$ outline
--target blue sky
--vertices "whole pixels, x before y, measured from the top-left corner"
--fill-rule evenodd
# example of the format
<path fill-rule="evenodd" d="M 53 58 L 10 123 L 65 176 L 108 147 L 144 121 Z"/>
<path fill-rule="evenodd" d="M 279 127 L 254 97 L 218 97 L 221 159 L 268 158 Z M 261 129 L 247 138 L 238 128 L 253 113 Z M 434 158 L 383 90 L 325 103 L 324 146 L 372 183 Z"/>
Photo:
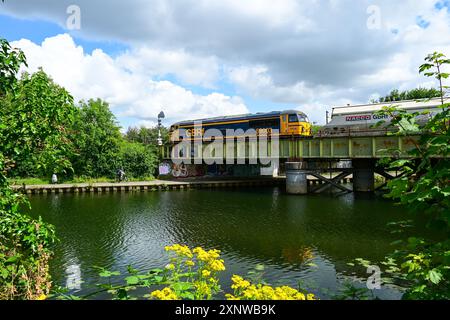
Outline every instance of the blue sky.
<path fill-rule="evenodd" d="M 10 41 L 15 41 L 25 38 L 37 43 L 43 42 L 46 38 L 58 35 L 64 33 L 69 33 L 75 41 L 77 45 L 81 45 L 87 53 L 91 53 L 95 49 L 101 49 L 109 55 L 114 56 L 129 49 L 129 46 L 123 43 L 108 41 L 90 41 L 78 36 L 76 32 L 72 32 L 64 28 L 53 22 L 36 19 L 22 19 L 2 14 L 0 14 L 0 28 L 2 37 Z"/>
<path fill-rule="evenodd" d="M 450 0 L 406 0 L 400 3 L 387 0 L 354 2 L 342 0 L 317 2 L 284 0 L 274 3 L 268 0 L 198 2 L 191 0 L 180 3 L 174 1 L 152 0 L 145 3 L 138 1 L 104 3 L 98 0 L 80 0 L 82 29 L 74 32 L 66 29 L 67 9 L 71 1 L 38 0 L 33 2 L 18 2 L 10 1 L 0 5 L 0 35 L 23 49 L 28 57 L 31 72 L 40 66 L 78 99 L 101 98 L 108 101 L 123 127 L 154 124 L 160 109 L 164 109 L 168 117 L 166 124 L 181 120 L 202 117 L 288 109 L 297 109 L 306 112 L 314 122 L 324 123 L 325 111 L 340 105 L 364 103 L 395 88 L 408 89 L 419 86 L 436 86 L 433 82 L 418 75 L 417 69 L 426 54 L 438 50 L 450 55 Z M 379 12 L 377 28 L 368 25 L 372 12 Z"/>

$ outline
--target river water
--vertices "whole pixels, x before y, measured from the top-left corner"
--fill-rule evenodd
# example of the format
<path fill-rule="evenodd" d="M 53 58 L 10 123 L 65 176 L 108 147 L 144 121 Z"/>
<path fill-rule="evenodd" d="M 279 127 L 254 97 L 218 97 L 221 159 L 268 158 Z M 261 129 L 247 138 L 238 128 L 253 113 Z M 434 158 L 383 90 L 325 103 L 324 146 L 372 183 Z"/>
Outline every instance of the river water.
<path fill-rule="evenodd" d="M 390 243 L 396 240 L 398 236 L 391 234 L 386 227 L 387 222 L 407 219 L 405 210 L 384 199 L 374 196 L 349 194 L 338 197 L 328 195 L 289 196 L 278 187 L 272 188 L 199 190 L 135 193 L 59 195 L 43 195 L 30 197 L 33 216 L 41 215 L 44 220 L 55 225 L 60 242 L 55 246 L 55 255 L 51 265 L 51 272 L 55 285 L 70 286 L 72 293 L 85 294 L 95 290 L 94 286 L 99 280 L 94 265 L 126 273 L 128 264 L 144 272 L 152 268 L 164 266 L 169 262 L 163 246 L 177 243 L 221 250 L 227 269 L 221 276 L 222 287 L 227 290 L 232 274 L 245 275 L 259 265 L 265 266 L 261 278 L 273 285 L 287 284 L 296 287 L 299 283 L 323 299 L 331 299 L 338 293 L 343 284 L 350 281 L 356 286 L 364 287 L 368 275 L 366 270 L 348 265 L 353 259 L 361 257 L 378 264 L 392 249 Z M 373 294 L 383 299 L 398 299 L 402 297 L 399 289 L 383 285 L 381 290 L 374 290 Z"/>

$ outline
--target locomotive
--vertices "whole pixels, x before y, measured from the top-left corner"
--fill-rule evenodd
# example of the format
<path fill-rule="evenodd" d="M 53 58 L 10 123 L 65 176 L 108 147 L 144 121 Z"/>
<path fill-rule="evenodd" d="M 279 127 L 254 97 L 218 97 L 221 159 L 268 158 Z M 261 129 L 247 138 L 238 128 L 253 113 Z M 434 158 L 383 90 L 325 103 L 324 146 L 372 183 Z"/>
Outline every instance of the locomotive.
<path fill-rule="evenodd" d="M 222 137 L 231 138 L 237 138 L 239 133 L 254 132 L 255 137 L 261 134 L 269 136 L 276 135 L 280 138 L 299 137 L 310 137 L 312 134 L 312 126 L 306 114 L 300 111 L 291 110 L 285 111 L 275 111 L 267 113 L 261 113 L 232 116 L 219 117 L 196 120 L 184 121 L 176 123 L 170 127 L 170 134 L 172 143 L 181 139 L 189 140 L 202 139 L 207 130 L 212 129 L 216 132 L 220 132 Z M 229 131 L 232 130 L 236 133 L 230 136 Z"/>

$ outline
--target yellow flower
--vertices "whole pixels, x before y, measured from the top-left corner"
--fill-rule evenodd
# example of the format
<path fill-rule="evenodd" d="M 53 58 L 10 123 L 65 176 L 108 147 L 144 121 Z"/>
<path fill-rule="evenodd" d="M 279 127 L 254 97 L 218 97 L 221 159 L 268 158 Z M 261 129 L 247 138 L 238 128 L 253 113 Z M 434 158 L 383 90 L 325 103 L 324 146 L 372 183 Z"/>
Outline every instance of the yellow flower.
<path fill-rule="evenodd" d="M 307 300 L 316 300 L 315 295 L 313 294 L 307 294 Z"/>
<path fill-rule="evenodd" d="M 195 282 L 194 285 L 196 289 L 196 291 L 202 295 L 203 296 L 207 296 L 208 298 L 211 294 L 211 288 L 207 283 L 203 282 Z"/>
<path fill-rule="evenodd" d="M 191 267 L 195 265 L 195 264 L 192 260 L 188 260 L 184 263 L 188 266 Z"/>
<path fill-rule="evenodd" d="M 157 290 L 152 292 L 151 295 L 153 297 L 160 300 L 179 300 L 175 292 L 173 292 L 171 288 L 167 287 L 162 290 Z"/>
<path fill-rule="evenodd" d="M 210 251 L 209 249 L 208 254 L 211 260 L 212 259 L 216 259 L 220 257 L 220 251 L 215 249 L 211 250 Z"/>
<path fill-rule="evenodd" d="M 45 294 L 41 294 L 36 300 L 46 300 L 47 296 Z"/>
<path fill-rule="evenodd" d="M 203 270 L 202 272 L 202 276 L 205 277 L 209 277 L 211 274 L 212 273 L 208 270 Z"/>
<path fill-rule="evenodd" d="M 214 271 L 224 271 L 225 269 L 224 261 L 222 260 L 214 260 L 209 263 L 209 267 Z"/>
<path fill-rule="evenodd" d="M 227 300 L 239 300 L 241 299 L 230 294 L 226 294 L 225 296 Z"/>
<path fill-rule="evenodd" d="M 191 251 L 188 246 L 185 245 L 175 244 L 171 246 L 166 246 L 165 249 L 167 251 L 172 251 L 179 256 L 183 256 L 185 257 L 192 258 L 193 256 L 192 252 Z"/>
<path fill-rule="evenodd" d="M 248 300 L 252 300 L 257 299 L 259 300 L 259 293 L 257 289 L 253 284 L 243 291 L 243 297 Z"/>
<path fill-rule="evenodd" d="M 276 287 L 275 288 L 267 285 L 263 285 L 259 284 L 255 286 L 241 277 L 237 275 L 233 275 L 232 280 L 233 284 L 232 284 L 231 288 L 235 290 L 235 296 L 231 295 L 227 298 L 231 299 L 234 298 L 249 300 L 315 300 L 314 294 L 309 294 L 306 296 L 302 293 L 295 289 L 288 286 Z"/>
<path fill-rule="evenodd" d="M 197 258 L 201 261 L 206 262 L 209 260 L 209 255 L 205 250 L 200 247 L 196 247 L 198 248 L 193 249 L 193 253 L 197 254 Z"/>
<path fill-rule="evenodd" d="M 249 282 L 245 280 L 241 277 L 237 275 L 233 275 L 232 278 L 233 286 L 232 284 L 231 288 L 236 290 L 239 289 L 244 289 L 250 286 L 250 282 Z"/>

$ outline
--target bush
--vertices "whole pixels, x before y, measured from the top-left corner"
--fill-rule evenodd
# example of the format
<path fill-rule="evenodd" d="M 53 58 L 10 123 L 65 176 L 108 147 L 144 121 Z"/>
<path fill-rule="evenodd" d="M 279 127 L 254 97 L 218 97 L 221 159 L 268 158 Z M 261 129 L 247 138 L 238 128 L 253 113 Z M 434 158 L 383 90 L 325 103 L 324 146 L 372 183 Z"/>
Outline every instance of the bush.
<path fill-rule="evenodd" d="M 24 197 L 13 192 L 11 188 L 7 185 L 6 179 L 2 172 L 4 160 L 0 153 L 0 299 L 44 299 L 49 293 L 51 285 L 50 278 L 48 271 L 48 263 L 52 254 L 50 247 L 56 240 L 55 234 L 53 226 L 45 224 L 41 219 L 35 220 L 24 214 L 20 213 L 19 207 L 28 204 Z"/>
<path fill-rule="evenodd" d="M 137 143 L 123 142 L 121 146 L 120 155 L 120 163 L 122 167 L 126 173 L 128 177 L 137 178 L 142 178 L 149 177 L 153 176 L 158 164 L 158 159 L 156 150 L 153 146 Z"/>

